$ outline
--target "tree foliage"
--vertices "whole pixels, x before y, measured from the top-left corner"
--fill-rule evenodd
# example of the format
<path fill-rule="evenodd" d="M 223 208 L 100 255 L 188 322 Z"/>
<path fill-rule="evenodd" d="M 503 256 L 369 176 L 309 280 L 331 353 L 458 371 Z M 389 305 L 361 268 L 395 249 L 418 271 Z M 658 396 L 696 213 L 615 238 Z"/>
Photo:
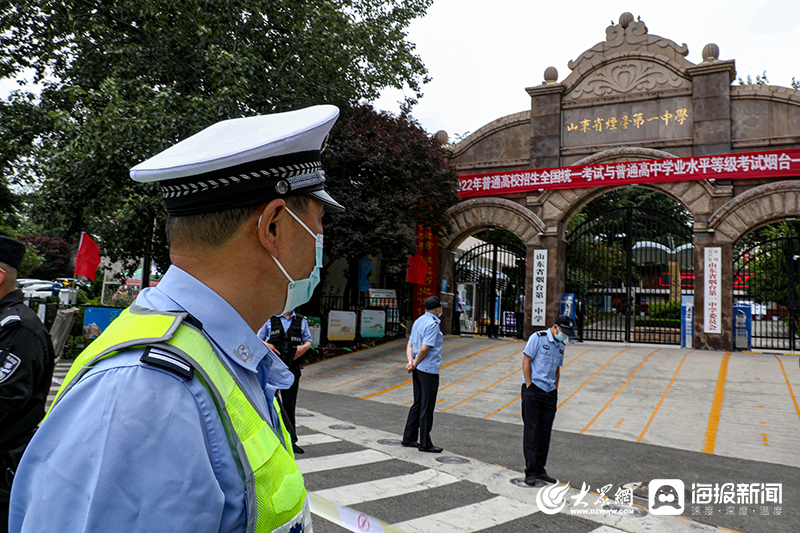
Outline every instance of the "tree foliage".
<path fill-rule="evenodd" d="M 371 105 L 360 105 L 345 110 L 331 132 L 327 148 L 323 154 L 323 166 L 326 171 L 326 187 L 333 197 L 348 209 L 345 213 L 326 216 L 325 235 L 325 250 L 329 258 L 344 258 L 351 262 L 363 256 L 382 254 L 387 258 L 406 259 L 416 251 L 417 225 L 434 228 L 446 223 L 445 211 L 457 202 L 457 174 L 446 164 L 442 150 L 432 138 L 409 116 L 376 111 Z"/>
<path fill-rule="evenodd" d="M 58 238 L 27 236 L 21 236 L 17 239 L 27 244 L 26 256 L 33 250 L 39 254 L 42 258 L 42 263 L 27 273 L 31 277 L 46 280 L 52 280 L 59 277 L 71 277 L 74 272 L 70 272 L 73 265 L 71 259 L 72 255 L 67 241 L 62 238 Z"/>
<path fill-rule="evenodd" d="M 168 261 L 161 230 L 165 219 L 156 186 L 133 183 L 128 176 L 128 168 L 219 120 L 282 111 L 320 103 L 346 105 L 375 98 L 384 87 L 409 87 L 417 99 L 421 94 L 421 84 L 428 80 L 426 69 L 405 36 L 409 21 L 424 14 L 432 0 L 334 0 L 324 1 L 222 0 L 211 3 L 203 0 L 20 0 L 0 3 L 0 77 L 14 77 L 27 67 L 44 87 L 38 100 L 21 91 L 0 105 L 2 137 L 16 140 L 0 145 L 0 170 L 5 181 L 25 182 L 32 191 L 33 215 L 46 228 L 57 228 L 65 237 L 75 239 L 83 229 L 101 237 L 103 252 L 113 260 L 138 262 L 147 244 L 155 238 L 153 259 L 163 270 Z"/>
<path fill-rule="evenodd" d="M 800 261 L 797 254 L 800 249 L 800 224 L 796 222 L 781 222 L 766 226 L 750 234 L 737 244 L 734 254 L 739 259 L 733 267 L 738 271 L 743 271 L 749 273 L 744 291 L 748 298 L 758 303 L 774 302 L 785 307 L 797 306 L 800 295 Z M 794 276 L 790 279 L 790 266 Z"/>

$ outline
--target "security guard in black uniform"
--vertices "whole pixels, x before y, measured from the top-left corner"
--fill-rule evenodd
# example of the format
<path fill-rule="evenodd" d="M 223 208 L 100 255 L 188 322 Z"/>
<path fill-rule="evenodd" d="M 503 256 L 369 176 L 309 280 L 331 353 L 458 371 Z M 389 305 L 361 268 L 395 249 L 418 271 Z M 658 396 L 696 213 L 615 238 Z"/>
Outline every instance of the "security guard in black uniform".
<path fill-rule="evenodd" d="M 288 423 L 293 443 L 293 449 L 296 454 L 304 453 L 303 449 L 296 444 L 297 440 L 295 418 L 295 412 L 301 372 L 300 359 L 312 345 L 312 340 L 308 326 L 307 319 L 302 315 L 293 311 L 289 311 L 281 315 L 274 315 L 265 325 L 258 334 L 272 350 L 277 352 L 294 376 L 294 381 L 290 389 L 280 390 L 280 398 L 283 406 L 282 413 Z"/>
<path fill-rule="evenodd" d="M 12 480 L 17 466 L 27 445 L 45 413 L 45 404 L 51 384 L 55 361 L 55 353 L 49 333 L 37 315 L 24 303 L 21 291 L 16 288 L 17 275 L 25 252 L 25 244 L 8 237 L 0 236 L 0 532 L 6 532 L 8 527 L 9 499 Z"/>

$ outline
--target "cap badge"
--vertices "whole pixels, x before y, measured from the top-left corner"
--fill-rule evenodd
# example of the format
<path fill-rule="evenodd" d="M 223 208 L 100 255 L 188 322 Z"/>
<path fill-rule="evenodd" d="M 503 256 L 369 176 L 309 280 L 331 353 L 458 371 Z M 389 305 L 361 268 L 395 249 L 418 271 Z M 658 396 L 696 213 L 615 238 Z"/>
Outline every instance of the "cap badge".
<path fill-rule="evenodd" d="M 285 180 L 281 180 L 275 185 L 275 189 L 278 194 L 283 195 L 289 192 L 290 188 L 290 187 L 289 183 Z"/>

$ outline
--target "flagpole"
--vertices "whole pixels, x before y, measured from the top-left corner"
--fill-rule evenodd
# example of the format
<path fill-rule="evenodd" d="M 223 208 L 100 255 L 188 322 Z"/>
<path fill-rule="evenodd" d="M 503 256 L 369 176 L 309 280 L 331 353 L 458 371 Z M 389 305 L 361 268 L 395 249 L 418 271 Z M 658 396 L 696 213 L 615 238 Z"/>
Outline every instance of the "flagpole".
<path fill-rule="evenodd" d="M 78 258 L 76 254 L 76 258 L 73 277 L 74 280 L 77 280 L 77 276 Z M 79 249 L 78 247 L 79 253 L 83 244 L 83 240 L 84 238 L 85 232 L 81 232 L 81 237 L 79 243 Z"/>

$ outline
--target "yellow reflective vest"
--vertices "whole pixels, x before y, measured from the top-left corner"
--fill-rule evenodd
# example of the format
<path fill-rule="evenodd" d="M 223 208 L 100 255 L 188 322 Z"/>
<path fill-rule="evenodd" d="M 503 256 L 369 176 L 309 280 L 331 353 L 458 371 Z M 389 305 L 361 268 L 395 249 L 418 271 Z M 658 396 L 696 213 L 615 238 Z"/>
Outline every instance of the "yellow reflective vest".
<path fill-rule="evenodd" d="M 187 377 L 195 377 L 200 380 L 213 397 L 231 443 L 232 452 L 244 469 L 247 497 L 247 533 L 296 533 L 312 531 L 309 505 L 303 479 L 293 456 L 289 434 L 283 424 L 277 432 L 260 415 L 203 333 L 185 321 L 188 313 L 158 312 L 134 305 L 127 309 L 75 360 L 56 396 L 52 408 L 97 361 L 128 349 L 145 347 L 151 360 L 161 359 L 166 367 L 171 367 Z M 274 404 L 277 413 L 281 410 L 276 399 Z"/>

